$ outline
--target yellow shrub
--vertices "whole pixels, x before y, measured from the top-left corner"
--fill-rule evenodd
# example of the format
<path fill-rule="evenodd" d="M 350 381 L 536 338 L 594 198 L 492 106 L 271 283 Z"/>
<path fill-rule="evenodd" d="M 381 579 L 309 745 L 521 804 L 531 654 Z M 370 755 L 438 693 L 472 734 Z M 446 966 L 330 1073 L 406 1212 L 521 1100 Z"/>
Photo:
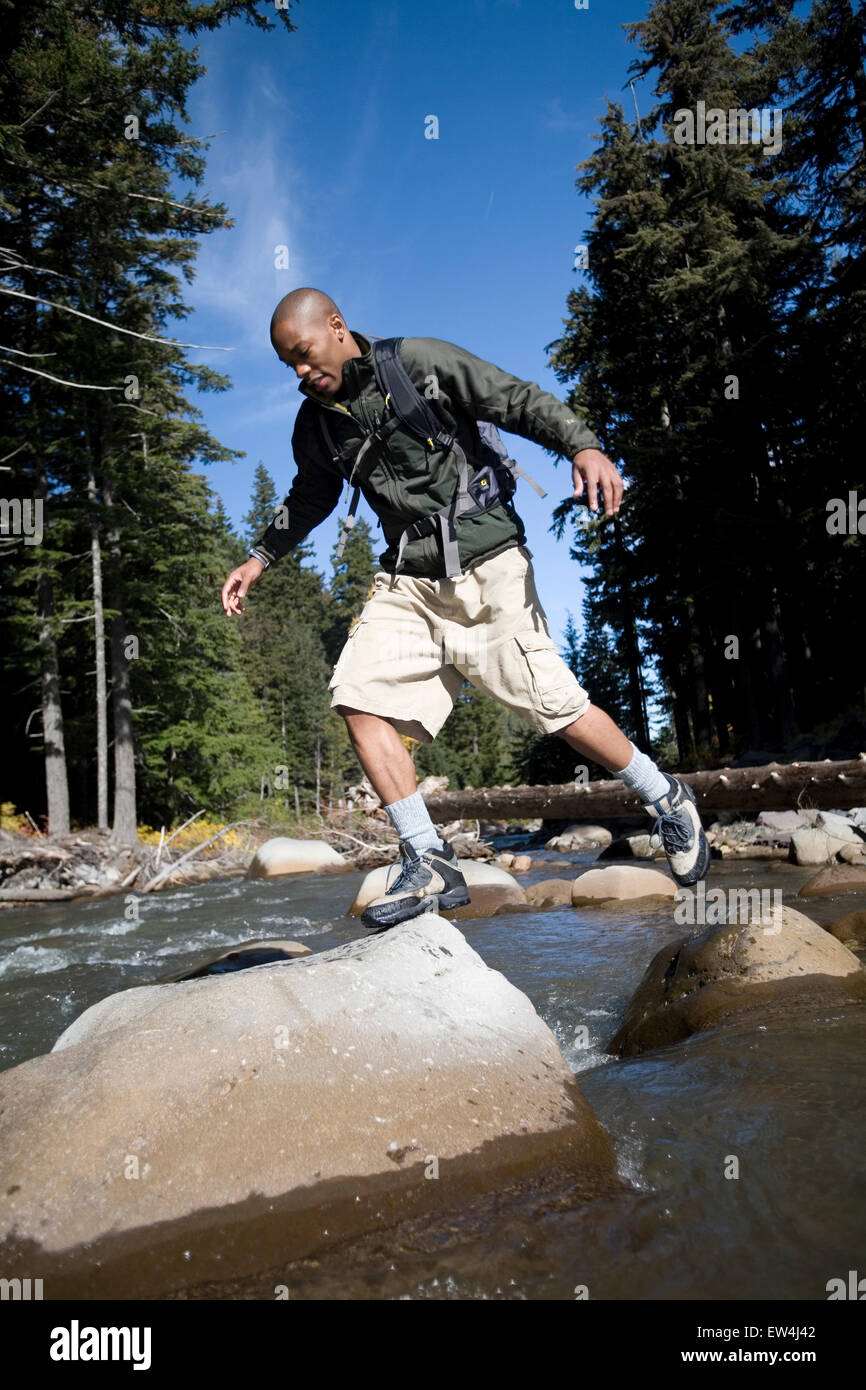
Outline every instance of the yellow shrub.
<path fill-rule="evenodd" d="M 31 827 L 26 815 L 16 815 L 14 803 L 10 802 L 0 803 L 0 829 L 8 831 L 19 831 Z"/>
<path fill-rule="evenodd" d="M 201 818 L 187 827 L 172 841 L 172 849 L 177 848 L 186 850 L 203 843 L 221 830 L 224 824 Z M 245 844 L 247 831 L 243 828 L 230 830 L 212 845 L 212 853 L 217 854 L 224 848 L 240 848 Z M 148 826 L 139 826 L 138 836 L 141 843 L 158 845 L 160 840 L 160 831 Z M 167 841 L 173 832 L 171 828 L 166 828 L 165 838 Z"/>

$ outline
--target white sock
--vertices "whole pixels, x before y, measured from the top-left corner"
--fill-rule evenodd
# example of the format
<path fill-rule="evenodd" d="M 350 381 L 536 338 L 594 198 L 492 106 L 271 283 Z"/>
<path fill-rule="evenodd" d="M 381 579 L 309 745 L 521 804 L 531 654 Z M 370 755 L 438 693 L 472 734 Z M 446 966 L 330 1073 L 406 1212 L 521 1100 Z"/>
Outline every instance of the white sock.
<path fill-rule="evenodd" d="M 626 785 L 638 795 L 642 804 L 649 804 L 668 794 L 669 788 L 667 777 L 648 756 L 637 749 L 632 742 L 633 756 L 629 764 L 615 775 L 622 779 Z"/>
<path fill-rule="evenodd" d="M 408 841 L 419 854 L 428 849 L 442 848 L 442 842 L 432 822 L 425 802 L 420 792 L 384 806 L 401 839 Z"/>

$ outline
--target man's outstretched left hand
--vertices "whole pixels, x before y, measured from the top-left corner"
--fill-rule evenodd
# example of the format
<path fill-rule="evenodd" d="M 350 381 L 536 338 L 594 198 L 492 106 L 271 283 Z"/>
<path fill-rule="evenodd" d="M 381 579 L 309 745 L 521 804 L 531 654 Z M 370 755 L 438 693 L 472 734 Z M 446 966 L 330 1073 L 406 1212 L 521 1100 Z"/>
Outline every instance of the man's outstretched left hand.
<path fill-rule="evenodd" d="M 598 492 L 600 488 L 604 503 L 605 515 L 615 515 L 619 510 L 623 495 L 623 483 L 619 471 L 600 450 L 590 448 L 579 451 L 573 458 L 574 499 L 581 498 L 586 486 L 587 502 L 591 512 L 598 509 Z"/>

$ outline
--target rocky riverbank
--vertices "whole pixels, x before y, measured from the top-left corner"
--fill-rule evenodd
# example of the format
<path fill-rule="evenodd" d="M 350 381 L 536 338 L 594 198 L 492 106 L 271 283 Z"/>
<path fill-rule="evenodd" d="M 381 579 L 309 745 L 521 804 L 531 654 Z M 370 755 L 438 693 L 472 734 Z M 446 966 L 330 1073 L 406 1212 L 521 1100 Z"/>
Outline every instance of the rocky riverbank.
<path fill-rule="evenodd" d="M 31 903 L 60 901 L 129 891 L 139 893 L 235 875 L 261 876 L 342 868 L 369 870 L 393 863 L 399 846 L 395 829 L 367 780 L 354 789 L 347 806 L 286 832 L 250 819 L 224 828 L 192 845 L 178 830 L 155 844 L 115 845 L 108 832 L 88 828 L 63 837 L 0 830 L 0 908 Z M 818 868 L 842 865 L 866 869 L 866 807 L 845 811 L 798 810 L 762 813 L 750 817 L 718 812 L 704 817 L 714 859 L 781 859 Z M 533 856 L 494 847 L 494 837 L 525 836 L 524 850 L 541 849 L 574 855 L 597 851 L 599 860 L 665 860 L 663 849 L 651 842 L 647 819 L 590 824 L 537 819 L 521 822 L 471 820 L 436 825 L 441 837 L 453 845 L 460 859 L 488 861 L 515 874 L 529 869 Z M 418 787 L 427 796 L 447 788 L 447 777 L 427 777 Z"/>

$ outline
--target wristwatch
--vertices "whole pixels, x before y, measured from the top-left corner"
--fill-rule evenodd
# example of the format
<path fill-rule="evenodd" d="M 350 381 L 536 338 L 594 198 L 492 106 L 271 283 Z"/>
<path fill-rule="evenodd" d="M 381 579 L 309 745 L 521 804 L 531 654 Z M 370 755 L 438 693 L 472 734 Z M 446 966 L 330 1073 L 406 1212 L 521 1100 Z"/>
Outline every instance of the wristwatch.
<path fill-rule="evenodd" d="M 251 548 L 249 551 L 249 557 L 257 559 L 263 566 L 266 570 L 270 566 L 271 562 L 267 557 L 255 548 Z"/>

